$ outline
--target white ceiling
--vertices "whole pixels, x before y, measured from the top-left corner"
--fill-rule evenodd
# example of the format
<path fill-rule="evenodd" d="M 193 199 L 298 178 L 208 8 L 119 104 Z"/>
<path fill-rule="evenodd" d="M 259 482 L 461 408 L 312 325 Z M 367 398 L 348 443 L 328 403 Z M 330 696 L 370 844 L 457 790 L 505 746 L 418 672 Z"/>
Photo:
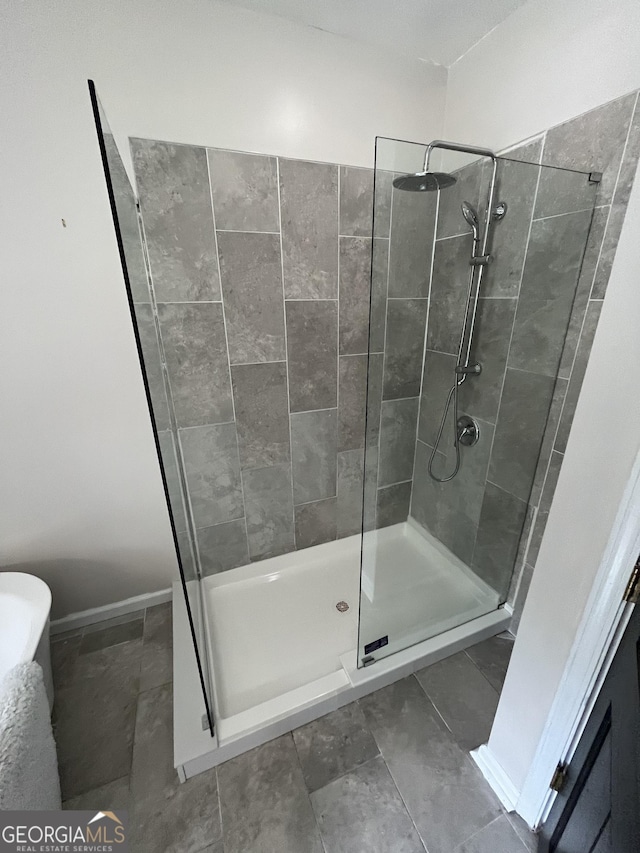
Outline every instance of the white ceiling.
<path fill-rule="evenodd" d="M 256 11 L 272 14 L 303 24 L 387 49 L 404 56 L 449 66 L 519 7 L 525 4 L 528 0 L 224 0 L 229 3 Z"/>

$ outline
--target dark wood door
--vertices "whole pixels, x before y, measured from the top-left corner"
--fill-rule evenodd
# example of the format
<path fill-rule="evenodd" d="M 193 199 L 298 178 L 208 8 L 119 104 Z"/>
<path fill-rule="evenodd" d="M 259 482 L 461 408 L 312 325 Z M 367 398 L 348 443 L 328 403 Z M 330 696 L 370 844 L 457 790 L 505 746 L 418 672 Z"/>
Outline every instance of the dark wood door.
<path fill-rule="evenodd" d="M 636 605 L 579 744 L 569 766 L 567 779 L 542 830 L 540 846 L 541 853 L 640 853 L 640 606 Z"/>

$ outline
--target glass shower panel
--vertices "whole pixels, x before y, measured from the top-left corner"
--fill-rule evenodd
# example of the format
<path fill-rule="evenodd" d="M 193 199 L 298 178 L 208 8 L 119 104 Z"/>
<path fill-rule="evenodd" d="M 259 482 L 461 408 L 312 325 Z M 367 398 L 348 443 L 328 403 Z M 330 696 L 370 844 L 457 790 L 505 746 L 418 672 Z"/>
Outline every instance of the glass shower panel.
<path fill-rule="evenodd" d="M 155 306 L 147 269 L 144 241 L 140 227 L 137 200 L 93 83 L 89 81 L 90 94 L 121 261 L 147 397 L 176 551 L 179 570 L 188 613 L 207 717 L 213 733 L 213 724 L 206 661 L 207 649 L 203 634 L 202 607 L 197 558 L 190 529 L 189 519 L 169 386 L 165 374 Z"/>
<path fill-rule="evenodd" d="M 430 167 L 456 179 L 445 188 L 412 193 L 393 187 L 394 177 L 423 169 L 426 146 L 379 138 L 376 142 L 373 243 L 358 664 L 363 665 L 496 610 L 506 600 L 538 470 L 546 468 L 555 429 L 549 414 L 560 370 L 568 329 L 581 315 L 588 292 L 588 270 L 580 277 L 597 188 L 587 174 L 538 165 L 534 143 L 498 159 L 493 211 L 487 209 L 493 162 L 489 158 L 435 151 Z M 469 367 L 480 372 L 457 373 L 465 316 L 472 331 Z M 471 268 L 484 266 L 476 312 L 469 297 Z M 488 224 L 490 262 L 483 262 L 478 249 Z M 452 387 L 458 382 L 457 418 Z M 460 437 L 458 472 L 455 433 Z M 480 239 L 474 245 L 474 222 Z"/>

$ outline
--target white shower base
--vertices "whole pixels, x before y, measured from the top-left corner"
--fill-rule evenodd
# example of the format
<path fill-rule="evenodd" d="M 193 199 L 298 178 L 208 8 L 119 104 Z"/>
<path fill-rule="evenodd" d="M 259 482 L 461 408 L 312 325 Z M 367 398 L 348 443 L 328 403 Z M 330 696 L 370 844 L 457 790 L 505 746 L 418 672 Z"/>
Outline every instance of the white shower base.
<path fill-rule="evenodd" d="M 355 536 L 207 577 L 201 583 L 216 731 L 214 738 L 202 730 L 203 708 L 181 589 L 174 597 L 175 762 L 182 778 L 187 778 L 311 720 L 478 641 L 506 629 L 510 618 L 509 608 L 498 608 L 498 596 L 460 561 L 411 521 L 365 535 L 361 626 L 363 645 L 387 635 L 389 644 L 373 653 L 376 663 L 357 669 L 357 657 L 364 657 L 364 649 L 357 650 L 361 536 Z M 346 601 L 350 609 L 343 614 L 335 608 L 338 601 Z"/>

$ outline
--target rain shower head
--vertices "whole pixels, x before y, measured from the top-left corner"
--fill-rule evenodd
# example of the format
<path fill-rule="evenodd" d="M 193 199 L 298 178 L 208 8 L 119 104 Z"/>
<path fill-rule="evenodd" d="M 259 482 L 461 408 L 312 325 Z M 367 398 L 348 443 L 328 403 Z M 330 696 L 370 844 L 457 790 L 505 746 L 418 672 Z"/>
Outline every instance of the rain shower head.
<path fill-rule="evenodd" d="M 396 189 L 413 192 L 428 192 L 435 191 L 452 186 L 456 182 L 456 178 L 447 173 L 439 172 L 424 171 L 419 173 L 403 175 L 394 179 L 393 185 Z"/>
<path fill-rule="evenodd" d="M 463 201 L 461 207 L 462 213 L 465 220 L 471 227 L 475 235 L 477 236 L 479 229 L 479 222 L 477 213 L 471 204 L 467 201 Z"/>

